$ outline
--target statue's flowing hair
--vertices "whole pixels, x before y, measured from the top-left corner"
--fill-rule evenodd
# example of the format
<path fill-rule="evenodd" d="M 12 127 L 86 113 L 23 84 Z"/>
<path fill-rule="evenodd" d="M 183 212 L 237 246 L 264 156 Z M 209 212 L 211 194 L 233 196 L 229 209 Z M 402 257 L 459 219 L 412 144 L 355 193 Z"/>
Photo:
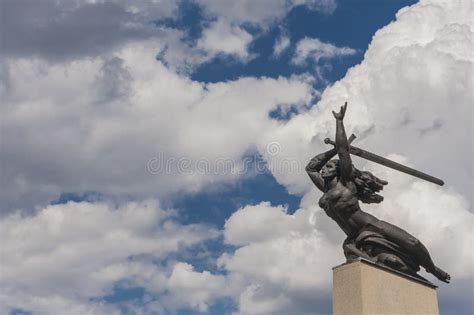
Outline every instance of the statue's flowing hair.
<path fill-rule="evenodd" d="M 383 201 L 384 197 L 378 194 L 377 193 L 383 189 L 383 186 L 388 184 L 388 182 L 377 177 L 371 173 L 367 171 L 362 171 L 358 169 L 352 164 L 353 172 L 353 178 L 352 180 L 356 186 L 357 190 L 357 197 L 361 202 L 366 203 L 379 203 Z M 339 160 L 333 158 L 333 164 L 334 162 L 339 173 Z"/>

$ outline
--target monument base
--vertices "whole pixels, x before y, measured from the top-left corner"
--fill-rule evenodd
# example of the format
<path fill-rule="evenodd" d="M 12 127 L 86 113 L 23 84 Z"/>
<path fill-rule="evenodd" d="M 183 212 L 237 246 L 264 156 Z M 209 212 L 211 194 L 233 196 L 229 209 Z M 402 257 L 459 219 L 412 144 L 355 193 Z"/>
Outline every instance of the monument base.
<path fill-rule="evenodd" d="M 391 314 L 395 315 L 406 314 L 428 314 L 439 315 L 436 286 L 427 281 L 424 281 L 378 265 L 370 261 L 363 259 L 354 262 L 343 264 L 333 268 L 333 315 L 378 315 Z"/>

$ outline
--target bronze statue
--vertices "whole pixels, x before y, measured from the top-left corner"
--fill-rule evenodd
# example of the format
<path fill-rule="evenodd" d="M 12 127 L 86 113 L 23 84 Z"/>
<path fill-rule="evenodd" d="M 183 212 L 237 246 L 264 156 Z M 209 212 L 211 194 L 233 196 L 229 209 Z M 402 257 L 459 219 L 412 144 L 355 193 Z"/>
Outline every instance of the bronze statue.
<path fill-rule="evenodd" d="M 388 183 L 378 178 L 369 172 L 359 170 L 353 166 L 350 154 L 356 154 L 368 159 L 430 181 L 442 185 L 442 181 L 438 179 L 363 150 L 350 146 L 350 142 L 356 137 L 352 135 L 348 140 L 345 131 L 343 121 L 347 106 L 347 101 L 338 113 L 332 111 L 336 121 L 336 136 L 335 143 L 326 138 L 325 142 L 335 144 L 334 148 L 326 152 L 316 155 L 308 164 L 306 170 L 314 184 L 324 193 L 318 203 L 329 217 L 335 221 L 347 236 L 343 244 L 344 255 L 349 262 L 361 257 L 412 276 L 423 278 L 417 274 L 421 266 L 440 280 L 449 283 L 450 275 L 435 265 L 426 248 L 418 239 L 399 227 L 378 219 L 360 208 L 359 201 L 366 203 L 380 203 L 384 198 L 377 193 Z M 339 158 L 331 160 L 337 154 Z"/>

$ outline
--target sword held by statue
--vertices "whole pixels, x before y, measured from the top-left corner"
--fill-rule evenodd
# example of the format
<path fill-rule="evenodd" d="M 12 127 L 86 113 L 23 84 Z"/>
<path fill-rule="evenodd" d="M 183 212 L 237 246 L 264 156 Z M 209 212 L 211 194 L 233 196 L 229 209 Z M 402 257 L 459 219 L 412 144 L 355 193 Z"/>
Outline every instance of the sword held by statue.
<path fill-rule="evenodd" d="M 349 152 L 354 155 L 365 159 L 388 167 L 396 170 L 413 176 L 430 182 L 438 185 L 443 186 L 444 184 L 443 180 L 417 170 L 406 166 L 375 154 L 351 145 L 349 147 Z M 336 145 L 334 141 L 328 138 L 323 141 L 327 144 Z M 349 138 L 349 142 L 352 142 L 356 137 L 353 133 Z"/>

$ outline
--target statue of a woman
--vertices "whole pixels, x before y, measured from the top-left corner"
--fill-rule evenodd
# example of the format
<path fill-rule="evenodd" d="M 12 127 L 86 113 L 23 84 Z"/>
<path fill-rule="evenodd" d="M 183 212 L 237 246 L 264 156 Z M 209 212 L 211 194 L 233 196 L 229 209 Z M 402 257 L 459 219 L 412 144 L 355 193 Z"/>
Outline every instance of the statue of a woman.
<path fill-rule="evenodd" d="M 423 267 L 442 281 L 449 283 L 450 275 L 434 264 L 426 248 L 419 240 L 399 227 L 378 219 L 372 215 L 360 209 L 359 200 L 365 203 L 380 203 L 384 198 L 377 194 L 387 182 L 378 178 L 369 172 L 361 171 L 355 168 L 352 163 L 349 151 L 349 144 L 345 131 L 343 121 L 347 106 L 347 102 L 338 113 L 333 112 L 336 122 L 336 133 L 335 148 L 317 155 L 308 163 L 306 170 L 314 184 L 324 193 L 318 203 L 329 217 L 335 221 L 347 236 L 343 246 L 345 256 L 348 261 L 361 257 L 400 271 L 410 275 L 418 277 L 419 266 Z M 340 160 L 330 159 L 337 154 Z"/>

